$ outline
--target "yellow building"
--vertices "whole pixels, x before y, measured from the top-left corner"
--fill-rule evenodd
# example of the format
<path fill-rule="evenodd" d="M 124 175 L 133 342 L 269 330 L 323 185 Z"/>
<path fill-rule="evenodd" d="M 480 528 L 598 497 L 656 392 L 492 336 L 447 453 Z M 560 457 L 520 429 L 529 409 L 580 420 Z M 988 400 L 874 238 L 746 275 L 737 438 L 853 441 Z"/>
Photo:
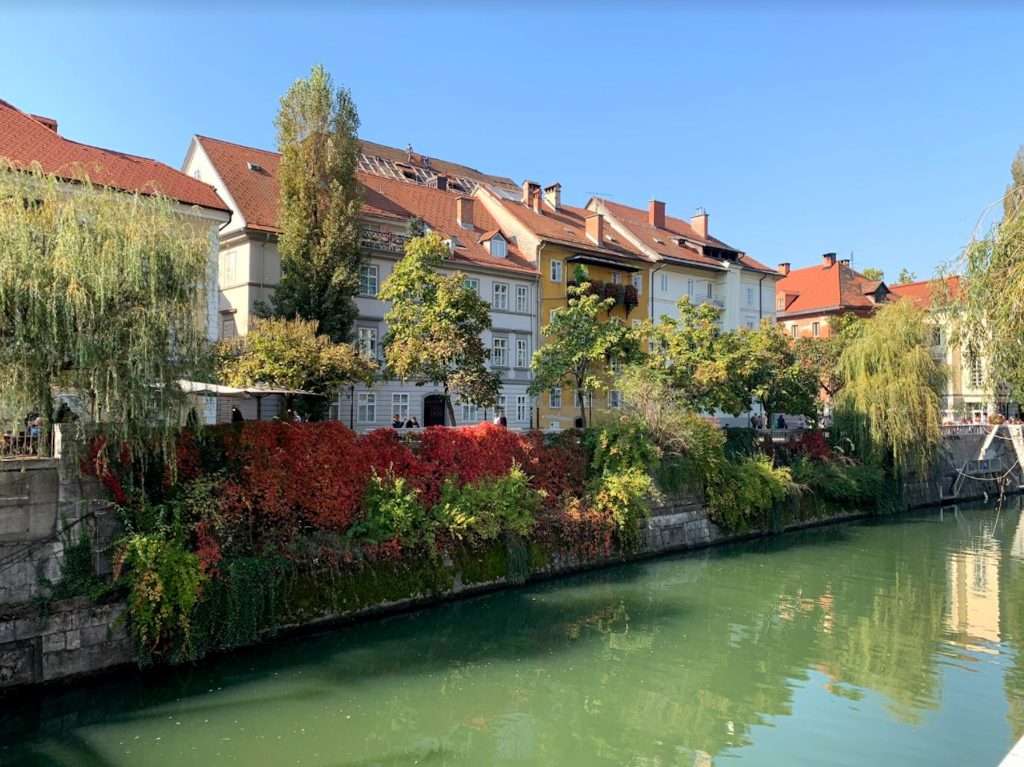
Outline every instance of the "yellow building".
<path fill-rule="evenodd" d="M 482 187 L 477 190 L 476 196 L 499 225 L 502 234 L 515 243 L 521 255 L 536 264 L 540 277 L 537 338 L 543 343 L 543 330 L 554 312 L 567 305 L 567 290 L 579 266 L 585 268 L 590 282 L 617 301 L 609 316 L 634 325 L 649 318 L 649 301 L 651 260 L 608 225 L 603 214 L 562 204 L 560 185 L 556 183 L 542 189 L 539 184 L 525 180 L 517 200 Z M 573 427 L 578 413 L 575 394 L 570 384 L 550 390 L 537 400 L 537 425 L 544 430 L 559 430 Z M 621 407 L 621 394 L 614 390 L 586 395 L 588 414 L 597 420 Z"/>

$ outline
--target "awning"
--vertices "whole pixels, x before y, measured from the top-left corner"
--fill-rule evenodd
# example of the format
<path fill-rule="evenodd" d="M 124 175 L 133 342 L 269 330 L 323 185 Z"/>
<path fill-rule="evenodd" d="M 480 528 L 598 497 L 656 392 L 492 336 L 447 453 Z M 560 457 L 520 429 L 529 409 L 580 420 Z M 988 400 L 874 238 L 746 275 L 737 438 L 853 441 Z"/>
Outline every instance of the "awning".
<path fill-rule="evenodd" d="M 579 263 L 605 267 L 624 272 L 637 272 L 641 269 L 618 262 L 610 258 L 606 258 L 578 253 L 567 259 L 567 263 Z"/>
<path fill-rule="evenodd" d="M 219 396 L 245 398 L 249 396 L 245 390 L 233 387 L 210 383 L 192 381 L 181 379 L 177 382 L 180 389 L 186 393 L 209 396 Z"/>

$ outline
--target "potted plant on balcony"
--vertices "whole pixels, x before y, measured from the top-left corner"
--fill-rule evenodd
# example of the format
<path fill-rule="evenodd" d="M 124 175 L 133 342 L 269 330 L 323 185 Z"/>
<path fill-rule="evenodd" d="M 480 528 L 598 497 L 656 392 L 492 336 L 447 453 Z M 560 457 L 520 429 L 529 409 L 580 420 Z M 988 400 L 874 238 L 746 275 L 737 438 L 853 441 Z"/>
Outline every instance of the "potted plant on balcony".
<path fill-rule="evenodd" d="M 626 285 L 624 291 L 624 295 L 623 302 L 627 313 L 638 305 L 638 295 L 635 286 L 631 285 Z"/>

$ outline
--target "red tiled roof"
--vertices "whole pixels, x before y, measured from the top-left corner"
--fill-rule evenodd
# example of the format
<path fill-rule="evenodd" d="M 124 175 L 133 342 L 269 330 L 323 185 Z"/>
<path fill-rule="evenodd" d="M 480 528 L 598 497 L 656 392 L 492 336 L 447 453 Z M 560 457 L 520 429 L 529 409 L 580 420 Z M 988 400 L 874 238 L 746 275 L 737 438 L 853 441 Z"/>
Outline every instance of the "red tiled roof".
<path fill-rule="evenodd" d="M 959 294 L 960 286 L 960 279 L 957 275 L 940 280 L 927 280 L 895 285 L 890 288 L 891 292 L 897 296 L 911 300 L 918 306 L 925 309 L 930 308 L 934 299 L 944 292 L 950 297 L 954 298 Z"/>
<path fill-rule="evenodd" d="M 456 201 L 461 194 L 360 172 L 356 173 L 363 188 L 364 214 L 404 220 L 414 217 L 422 219 L 429 227 L 447 238 L 455 237 L 458 243 L 454 253 L 454 258 L 485 266 L 533 272 L 535 268 L 519 254 L 514 245 L 508 243 L 508 257 L 503 259 L 490 256 L 489 251 L 480 241 L 485 233 L 498 229 L 498 225 L 478 201 L 474 201 L 474 230 L 462 229 L 456 220 Z M 277 176 L 280 154 L 197 135 L 197 140 L 204 149 L 240 210 L 249 228 L 275 233 L 279 232 L 277 219 L 278 193 Z M 260 169 L 250 171 L 248 163 L 255 163 Z"/>
<path fill-rule="evenodd" d="M 689 245 L 677 242 L 681 238 L 710 247 L 738 252 L 735 249 L 715 237 L 701 237 L 688 221 L 666 215 L 665 228 L 654 227 L 649 222 L 647 210 L 633 207 L 604 199 L 600 200 L 615 217 L 643 242 L 664 257 L 681 260 L 705 266 L 722 267 L 722 260 L 701 254 L 697 249 Z M 742 253 L 738 259 L 742 265 L 753 270 L 774 273 L 777 271 Z"/>
<path fill-rule="evenodd" d="M 604 241 L 599 248 L 587 235 L 585 219 L 594 215 L 592 211 L 562 204 L 557 210 L 546 203 L 542 204 L 542 213 L 536 212 L 533 208 L 522 203 L 505 199 L 495 195 L 496 199 L 526 227 L 541 238 L 593 251 L 600 251 L 609 255 L 649 261 L 647 257 L 633 246 L 606 223 L 604 228 L 605 236 Z"/>
<path fill-rule="evenodd" d="M 0 100 L 0 157 L 5 158 L 17 167 L 26 168 L 37 162 L 44 172 L 66 180 L 79 181 L 86 177 L 95 184 L 124 191 L 146 194 L 161 194 L 185 204 L 223 211 L 230 211 L 212 187 L 156 160 L 79 143 L 60 136 L 55 130 L 5 101 Z"/>
<path fill-rule="evenodd" d="M 847 265 L 837 262 L 832 265 L 821 264 L 793 270 L 776 284 L 776 295 L 787 297 L 785 307 L 779 314 L 792 314 L 819 311 L 830 311 L 868 309 L 876 305 L 868 296 L 885 284 L 880 282 L 868 280 Z"/>

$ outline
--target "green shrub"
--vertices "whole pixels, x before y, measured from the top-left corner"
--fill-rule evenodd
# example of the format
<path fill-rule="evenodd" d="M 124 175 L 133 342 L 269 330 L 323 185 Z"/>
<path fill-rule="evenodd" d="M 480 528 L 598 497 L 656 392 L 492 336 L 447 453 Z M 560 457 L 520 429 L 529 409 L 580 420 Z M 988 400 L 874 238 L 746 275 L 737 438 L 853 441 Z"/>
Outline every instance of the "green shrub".
<path fill-rule="evenodd" d="M 792 463 L 792 477 L 795 482 L 806 487 L 808 492 L 818 498 L 838 505 L 875 508 L 885 493 L 885 478 L 883 470 L 877 465 L 854 462 L 848 460 L 820 461 L 803 458 L 799 458 Z"/>
<path fill-rule="evenodd" d="M 590 501 L 592 508 L 602 514 L 614 520 L 622 549 L 633 550 L 639 545 L 641 524 L 650 514 L 649 498 L 653 490 L 653 483 L 649 474 L 641 468 L 633 466 L 619 471 L 606 473 L 593 482 Z"/>
<path fill-rule="evenodd" d="M 440 525 L 457 538 L 474 542 L 494 540 L 504 532 L 527 537 L 533 529 L 541 504 L 541 495 L 529 485 L 529 479 L 519 466 L 514 466 L 508 474 L 500 477 L 483 479 L 460 487 L 452 480 L 447 480 L 442 488 L 440 501 L 433 511 L 433 515 Z"/>
<path fill-rule="evenodd" d="M 433 538 L 433 526 L 429 524 L 428 516 L 415 488 L 404 478 L 389 474 L 383 477 L 374 471 L 369 481 L 363 499 L 363 518 L 351 526 L 347 534 L 348 539 L 362 543 L 376 544 L 398 538 L 404 546 L 411 546 Z"/>
<path fill-rule="evenodd" d="M 623 418 L 616 422 L 588 429 L 584 435 L 584 444 L 589 455 L 588 476 L 593 479 L 608 473 L 614 473 L 633 468 L 648 470 L 656 466 L 658 462 L 660 451 L 648 431 L 639 420 L 628 418 Z"/>
<path fill-rule="evenodd" d="M 723 464 L 723 470 L 706 488 L 709 511 L 713 520 L 728 531 L 740 532 L 767 525 L 769 511 L 789 496 L 795 488 L 789 468 L 775 467 L 769 458 L 761 455 Z"/>
<path fill-rule="evenodd" d="M 756 431 L 750 428 L 726 428 L 725 433 L 725 441 L 724 448 L 726 457 L 732 460 L 753 457 L 755 450 Z"/>

